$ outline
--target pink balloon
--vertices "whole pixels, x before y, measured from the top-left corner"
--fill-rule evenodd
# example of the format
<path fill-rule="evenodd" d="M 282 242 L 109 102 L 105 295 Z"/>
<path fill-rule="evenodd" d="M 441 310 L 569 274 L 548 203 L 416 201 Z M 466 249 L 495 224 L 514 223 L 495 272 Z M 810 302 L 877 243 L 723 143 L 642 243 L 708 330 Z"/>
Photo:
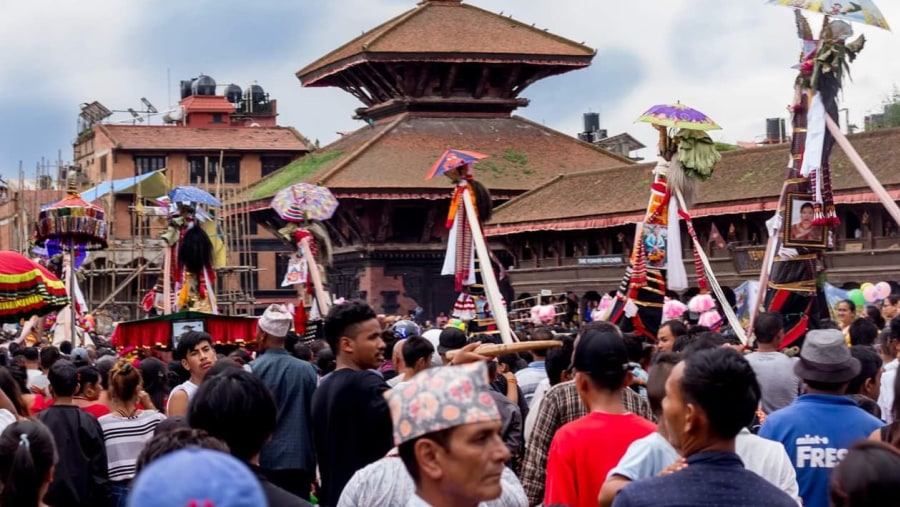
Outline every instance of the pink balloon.
<path fill-rule="evenodd" d="M 891 291 L 891 287 L 889 283 L 881 281 L 883 282 L 878 282 L 875 286 L 878 299 L 886 299 L 890 295 Z"/>
<path fill-rule="evenodd" d="M 875 286 L 869 285 L 863 289 L 863 295 L 866 302 L 870 303 L 874 303 L 878 299 L 877 294 L 877 290 Z"/>

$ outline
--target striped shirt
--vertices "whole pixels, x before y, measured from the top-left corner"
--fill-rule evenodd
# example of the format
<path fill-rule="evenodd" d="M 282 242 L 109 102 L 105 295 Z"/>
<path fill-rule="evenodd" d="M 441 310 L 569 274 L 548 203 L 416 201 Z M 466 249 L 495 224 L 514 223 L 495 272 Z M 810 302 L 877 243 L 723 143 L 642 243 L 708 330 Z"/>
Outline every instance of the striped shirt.
<path fill-rule="evenodd" d="M 97 419 L 102 429 L 108 458 L 109 481 L 117 481 L 128 480 L 134 477 L 137 458 L 145 443 L 152 438 L 156 425 L 166 417 L 159 412 L 154 410 L 145 410 L 130 418 L 125 418 L 115 413 L 110 413 Z"/>

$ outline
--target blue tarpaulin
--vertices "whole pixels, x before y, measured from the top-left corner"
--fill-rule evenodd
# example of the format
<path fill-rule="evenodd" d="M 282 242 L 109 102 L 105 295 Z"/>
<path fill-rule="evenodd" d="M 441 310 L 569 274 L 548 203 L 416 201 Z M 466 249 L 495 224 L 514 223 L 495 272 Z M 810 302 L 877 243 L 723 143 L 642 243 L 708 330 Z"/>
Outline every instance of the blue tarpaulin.
<path fill-rule="evenodd" d="M 135 187 L 140 184 L 141 196 L 148 198 L 155 198 L 166 194 L 169 187 L 169 183 L 162 171 L 154 171 L 137 176 L 104 182 L 80 194 L 80 197 L 87 202 L 92 202 L 105 196 L 110 193 L 117 193 L 132 194 L 137 193 Z"/>

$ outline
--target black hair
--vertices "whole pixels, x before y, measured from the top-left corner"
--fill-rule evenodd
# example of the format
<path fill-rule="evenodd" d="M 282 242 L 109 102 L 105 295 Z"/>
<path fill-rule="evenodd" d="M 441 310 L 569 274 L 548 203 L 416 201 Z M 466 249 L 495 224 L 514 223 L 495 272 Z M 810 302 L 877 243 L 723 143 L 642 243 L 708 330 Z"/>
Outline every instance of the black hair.
<path fill-rule="evenodd" d="M 845 299 L 838 302 L 838 306 L 840 303 L 844 303 L 848 304 L 849 310 L 854 313 L 856 312 L 856 304 L 852 301 L 848 299 Z"/>
<path fill-rule="evenodd" d="M 668 352 L 661 352 L 654 357 L 654 361 L 646 385 L 648 401 L 653 414 L 659 418 L 662 413 L 662 401 L 665 396 L 665 385 L 668 378 L 675 366 L 681 361 L 681 357 L 677 354 Z"/>
<path fill-rule="evenodd" d="M 882 420 L 882 412 L 876 400 L 874 400 L 862 394 L 850 394 L 846 395 L 855 402 L 858 407 L 877 418 Z"/>
<path fill-rule="evenodd" d="M 30 417 L 29 411 L 25 406 L 22 399 L 22 393 L 18 382 L 10 371 L 6 368 L 0 368 L 0 388 L 13 405 L 18 415 L 24 417 Z"/>
<path fill-rule="evenodd" d="M 242 365 L 238 362 L 231 358 L 224 358 L 219 360 L 208 370 L 206 375 L 204 378 L 204 382 L 211 377 L 224 374 L 233 371 L 244 371 Z"/>
<path fill-rule="evenodd" d="M 96 362 L 96 367 L 99 373 L 100 377 L 101 387 L 105 390 L 109 390 L 109 374 L 116 362 L 115 360 L 101 359 Z M 106 357 L 114 357 L 112 356 L 103 356 Z"/>
<path fill-rule="evenodd" d="M 314 358 L 318 357 L 319 352 L 326 349 L 331 349 L 327 341 L 323 339 L 316 339 L 310 344 L 310 348 L 313 354 Z"/>
<path fill-rule="evenodd" d="M 178 428 L 170 431 L 158 433 L 144 445 L 136 461 L 136 469 L 138 473 L 149 464 L 167 454 L 186 448 L 201 448 L 230 453 L 229 447 L 219 439 L 211 436 L 205 431 L 191 428 Z M 166 422 L 162 421 L 158 426 Z"/>
<path fill-rule="evenodd" d="M 890 301 L 891 305 L 896 305 L 900 304 L 900 293 L 893 292 L 885 299 L 889 301 Z"/>
<path fill-rule="evenodd" d="M 312 360 L 313 356 L 312 350 L 308 344 L 299 342 L 293 346 L 292 352 L 295 357 L 304 361 L 308 362 Z"/>
<path fill-rule="evenodd" d="M 168 384 L 171 390 L 184 382 L 188 381 L 190 378 L 190 372 L 186 370 L 180 361 L 173 360 L 167 364 L 169 372 L 168 377 Z"/>
<path fill-rule="evenodd" d="M 339 345 L 340 338 L 349 334 L 354 334 L 348 328 L 377 317 L 374 311 L 365 301 L 359 300 L 352 300 L 341 304 L 332 306 L 324 320 L 324 332 L 329 345 L 332 350 L 335 354 L 339 353 Z"/>
<path fill-rule="evenodd" d="M 321 375 L 326 375 L 336 369 L 336 362 L 333 351 L 330 349 L 323 349 L 317 354 L 316 361 L 316 365 Z"/>
<path fill-rule="evenodd" d="M 50 347 L 46 347 L 40 350 L 40 363 L 42 368 L 46 369 L 50 369 L 54 363 L 61 359 L 61 354 L 58 348 L 51 346 Z"/>
<path fill-rule="evenodd" d="M 638 363 L 643 356 L 643 341 L 641 337 L 634 333 L 624 333 L 623 336 L 624 341 L 628 355 L 628 360 L 631 362 Z"/>
<path fill-rule="evenodd" d="M 78 393 L 82 392 L 85 386 L 95 384 L 100 382 L 100 374 L 96 367 L 92 366 L 82 366 L 77 368 L 76 372 L 79 385 L 79 389 Z"/>
<path fill-rule="evenodd" d="M 687 329 L 683 322 L 677 319 L 674 319 L 663 322 L 660 326 L 660 329 L 668 326 L 673 336 L 676 338 L 683 335 L 687 333 Z"/>
<path fill-rule="evenodd" d="M 878 329 L 870 320 L 863 318 L 856 318 L 851 324 L 849 328 L 849 334 L 851 345 L 858 345 L 873 346 L 878 334 Z"/>
<path fill-rule="evenodd" d="M 513 353 L 514 354 L 506 354 L 498 356 L 497 359 L 498 363 L 506 366 L 508 372 L 515 373 L 521 369 L 520 358 L 517 354 Z"/>
<path fill-rule="evenodd" d="M 173 354 L 173 358 L 179 361 L 186 359 L 190 352 L 206 340 L 212 347 L 213 345 L 212 337 L 207 333 L 200 331 L 190 331 L 183 334 L 180 338 L 177 346 Z"/>
<path fill-rule="evenodd" d="M 592 346 L 590 342 L 603 340 L 611 344 L 617 342 L 621 343 L 621 334 L 589 330 L 582 335 L 576 342 L 573 357 L 573 365 L 582 373 L 587 375 L 596 388 L 612 391 L 620 390 L 627 375 L 625 364 L 627 360 L 627 353 L 623 342 L 621 351 L 610 350 L 608 346 L 601 344 L 596 347 L 606 349 L 601 352 L 603 361 L 597 361 L 598 350 L 591 350 Z M 620 351 L 622 357 L 616 357 Z M 620 358 L 621 362 L 617 363 Z"/>
<path fill-rule="evenodd" d="M 48 428 L 39 421 L 28 419 L 11 423 L 0 435 L 0 479 L 3 485 L 0 502 L 4 506 L 33 506 L 39 504 L 41 487 L 57 460 L 56 448 L 53 436 Z"/>
<path fill-rule="evenodd" d="M 138 367 L 143 381 L 143 388 L 148 394 L 154 406 L 160 409 L 164 407 L 166 399 L 171 390 L 168 383 L 168 369 L 163 361 L 152 357 L 141 361 Z"/>
<path fill-rule="evenodd" d="M 753 370 L 748 362 L 742 355 L 730 348 L 716 348 L 700 351 L 686 357 L 684 371 L 680 387 L 686 401 L 697 404 L 706 414 L 709 424 L 709 432 L 722 439 L 732 439 L 753 420 L 760 398 L 760 388 Z"/>
<path fill-rule="evenodd" d="M 549 349 L 546 356 L 545 369 L 551 386 L 560 383 L 563 372 L 567 370 L 571 362 L 574 346 L 575 339 L 571 335 L 567 335 L 562 338 L 562 346 Z"/>
<path fill-rule="evenodd" d="M 877 307 L 871 305 L 867 305 L 865 309 L 866 313 L 866 318 L 879 330 L 884 328 L 885 324 L 885 320 L 880 311 Z"/>
<path fill-rule="evenodd" d="M 424 358 L 427 364 L 431 364 L 431 359 L 434 353 L 434 346 L 429 340 L 417 335 L 413 335 L 404 340 L 401 345 L 402 347 L 401 351 L 405 365 L 411 369 L 416 363 L 420 359 Z"/>
<path fill-rule="evenodd" d="M 420 481 L 420 476 L 418 463 L 415 454 L 415 445 L 419 440 L 426 439 L 433 441 L 446 450 L 449 450 L 449 442 L 455 427 L 426 434 L 417 438 L 401 443 L 398 447 L 398 454 L 410 476 L 417 486 Z"/>
<path fill-rule="evenodd" d="M 184 428 L 190 429 L 190 426 L 185 415 L 173 415 L 167 417 L 158 423 L 154 431 L 153 436 L 163 433 L 165 433 Z"/>
<path fill-rule="evenodd" d="M 801 211 L 808 208 L 810 209 L 814 209 L 814 207 L 812 203 L 808 202 L 804 202 L 801 206 L 800 209 Z"/>
<path fill-rule="evenodd" d="M 779 333 L 783 331 L 784 327 L 784 318 L 779 312 L 761 312 L 756 318 L 754 322 L 753 330 L 757 343 L 766 344 L 770 344 L 775 341 Z"/>
<path fill-rule="evenodd" d="M 273 396 L 261 379 L 253 374 L 240 369 L 206 377 L 189 404 L 187 416 L 189 424 L 194 428 L 205 430 L 212 436 L 220 439 L 226 443 L 234 456 L 245 462 L 259 453 L 265 443 L 275 430 L 277 419 L 277 407 Z"/>
<path fill-rule="evenodd" d="M 22 354 L 26 360 L 31 361 L 39 361 L 40 357 L 40 351 L 36 347 L 30 346 L 24 348 Z"/>
<path fill-rule="evenodd" d="M 590 331 L 594 331 L 612 333 L 616 334 L 621 337 L 622 336 L 622 332 L 619 327 L 612 323 L 607 321 L 593 321 L 587 324 L 581 329 L 581 334 L 584 334 Z"/>
<path fill-rule="evenodd" d="M 841 330 L 841 326 L 829 318 L 823 318 L 818 321 L 818 327 L 815 329 L 821 329 L 823 330 L 828 329 Z M 811 325 L 809 329 L 814 329 Z"/>
<path fill-rule="evenodd" d="M 874 505 L 892 505 L 900 494 L 900 454 L 895 447 L 879 442 L 861 440 L 852 446 L 846 455 L 832 472 L 829 490 L 830 504 L 834 507 L 854 507 Z"/>
<path fill-rule="evenodd" d="M 71 341 L 65 340 L 67 341 L 62 341 L 59 345 L 59 349 L 62 354 L 69 355 L 71 354 L 73 349 L 73 345 Z"/>
<path fill-rule="evenodd" d="M 861 367 L 859 374 L 853 379 L 849 383 L 846 394 L 858 394 L 866 380 L 870 379 L 874 380 L 883 365 L 883 361 L 879 355 L 872 347 L 864 345 L 854 345 L 850 347 L 850 352 L 852 356 L 859 360 Z"/>
<path fill-rule="evenodd" d="M 53 390 L 54 395 L 64 397 L 69 397 L 74 395 L 78 384 L 76 367 L 70 361 L 64 360 L 59 360 L 54 363 L 48 374 L 48 379 Z"/>

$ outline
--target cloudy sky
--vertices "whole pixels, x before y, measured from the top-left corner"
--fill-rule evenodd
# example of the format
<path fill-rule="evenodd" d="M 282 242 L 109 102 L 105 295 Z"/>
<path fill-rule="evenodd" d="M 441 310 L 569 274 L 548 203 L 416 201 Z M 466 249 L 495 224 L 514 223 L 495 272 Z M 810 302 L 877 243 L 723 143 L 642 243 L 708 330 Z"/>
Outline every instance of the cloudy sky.
<path fill-rule="evenodd" d="M 359 102 L 339 89 L 302 88 L 293 73 L 351 38 L 414 6 L 416 0 L 189 0 L 82 0 L 77 2 L 0 0 L 0 71 L 0 176 L 15 176 L 21 160 L 30 178 L 40 157 L 70 160 L 80 103 L 98 100 L 111 109 L 139 108 L 144 96 L 161 111 L 178 101 L 178 82 L 205 72 L 221 84 L 258 82 L 279 102 L 280 124 L 294 126 L 308 137 L 326 143 L 360 125 L 350 117 Z M 572 135 L 581 130 L 582 112 L 600 111 L 602 126 L 612 134 L 627 131 L 652 146 L 654 131 L 632 121 L 650 105 L 679 100 L 707 113 L 725 128 L 713 137 L 728 142 L 757 140 L 763 137 L 766 117 L 783 116 L 792 94 L 793 69 L 799 49 L 790 10 L 766 5 L 763 0 L 564 0 L 472 0 L 476 5 L 538 26 L 598 49 L 591 67 L 537 83 L 523 93 L 532 103 L 517 113 Z M 898 36 L 876 29 L 863 29 L 870 43 L 852 68 L 854 81 L 845 85 L 842 107 L 849 108 L 850 122 L 862 126 L 863 115 L 875 113 L 900 77 Z M 887 19 L 900 28 L 900 1 L 879 1 Z M 127 113 L 112 120 L 126 120 Z M 822 21 L 812 18 L 814 28 Z M 652 156 L 647 148 L 640 155 Z"/>

